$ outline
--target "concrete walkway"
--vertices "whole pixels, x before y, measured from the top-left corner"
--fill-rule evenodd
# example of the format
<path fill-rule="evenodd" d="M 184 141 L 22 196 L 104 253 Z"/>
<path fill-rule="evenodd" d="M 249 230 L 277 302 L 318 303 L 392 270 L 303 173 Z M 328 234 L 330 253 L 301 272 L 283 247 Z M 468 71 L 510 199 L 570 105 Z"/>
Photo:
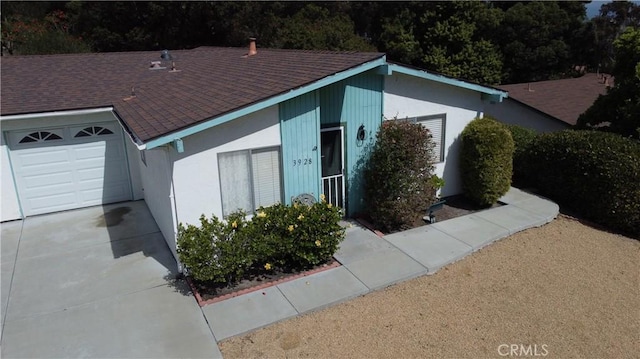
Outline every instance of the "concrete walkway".
<path fill-rule="evenodd" d="M 215 337 L 219 341 L 257 329 L 300 314 L 320 309 L 414 277 L 434 273 L 442 267 L 454 262 L 495 241 L 526 229 L 543 225 L 553 220 L 558 215 L 559 207 L 554 203 L 514 188 L 499 200 L 507 205 L 381 237 L 355 224 L 347 229 L 346 237 L 335 257 L 342 266 L 206 306 L 202 308 Z"/>
<path fill-rule="evenodd" d="M 24 220 L 1 223 L 1 298 L 0 319 L 2 325 L 0 358 L 136 358 L 221 357 L 214 337 L 198 305 L 184 283 L 174 280 L 177 270 L 176 263 L 144 201 L 134 201 L 31 217 Z"/>
<path fill-rule="evenodd" d="M 494 241 L 525 229 L 548 223 L 558 215 L 558 206 L 552 202 L 513 188 L 500 200 L 508 205 L 382 237 L 358 225 L 350 226 L 336 258 L 342 266 L 199 308 L 184 282 L 174 280 L 177 270 L 175 262 L 144 202 L 138 201 L 32 217 L 22 221 L 2 223 L 2 278 L 0 317 L 1 357 L 222 357 L 216 342 L 304 313 L 320 309 L 414 277 L 432 273 Z"/>

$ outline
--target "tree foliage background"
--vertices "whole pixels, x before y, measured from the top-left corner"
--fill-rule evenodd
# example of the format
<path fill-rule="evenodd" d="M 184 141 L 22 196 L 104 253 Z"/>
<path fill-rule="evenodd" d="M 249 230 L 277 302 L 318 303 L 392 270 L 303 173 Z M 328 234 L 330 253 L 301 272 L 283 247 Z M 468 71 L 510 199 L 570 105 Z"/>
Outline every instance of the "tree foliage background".
<path fill-rule="evenodd" d="M 583 128 L 594 127 L 621 134 L 625 136 L 640 139 L 640 27 L 627 27 L 622 34 L 617 37 L 613 45 L 614 57 L 613 55 L 614 64 L 612 72 L 615 78 L 614 86 L 605 95 L 601 95 L 587 111 L 578 118 L 578 127 Z"/>
<path fill-rule="evenodd" d="M 199 46 L 246 46 L 248 36 L 257 37 L 259 47 L 306 49 L 375 51 L 386 52 L 389 59 L 485 84 L 511 83 L 563 78 L 577 75 L 574 70 L 576 66 L 586 66 L 591 70 L 611 71 L 614 67 L 614 40 L 628 27 L 640 26 L 640 6 L 628 1 L 618 1 L 602 4 L 599 15 L 592 19 L 586 19 L 585 1 L 525 1 L 367 2 L 286 2 L 138 1 L 63 1 L 21 2 L 3 1 L 1 5 L 2 15 L 2 54 L 39 54 L 92 51 L 96 52 L 195 48 Z"/>

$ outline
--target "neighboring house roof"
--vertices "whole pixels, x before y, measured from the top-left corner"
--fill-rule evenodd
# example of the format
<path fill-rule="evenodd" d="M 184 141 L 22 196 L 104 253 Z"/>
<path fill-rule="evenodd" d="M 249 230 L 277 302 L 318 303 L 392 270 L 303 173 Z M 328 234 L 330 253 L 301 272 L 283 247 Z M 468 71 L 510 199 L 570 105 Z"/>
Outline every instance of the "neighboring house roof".
<path fill-rule="evenodd" d="M 10 56 L 2 58 L 1 115 L 8 115 L 82 109 L 113 106 L 119 116 L 139 140 L 146 142 L 157 137 L 198 123 L 308 84 L 376 59 L 384 59 L 383 53 L 259 49 L 257 55 L 246 57 L 247 48 L 226 48 L 202 47 L 191 50 L 170 51 L 179 73 L 166 70 L 150 70 L 150 61 L 160 61 L 161 51 L 30 56 Z M 136 97 L 125 101 L 132 93 L 132 87 Z M 162 66 L 170 66 L 170 62 L 164 62 Z"/>
<path fill-rule="evenodd" d="M 17 118 L 21 115 L 113 107 L 115 113 L 141 148 L 153 148 L 195 133 L 372 69 L 378 69 L 379 73 L 389 75 L 394 71 L 480 92 L 486 100 L 500 101 L 508 95 L 504 91 L 397 64 L 388 64 L 384 53 L 259 49 L 256 55 L 246 56 L 247 48 L 229 48 L 201 47 L 193 50 L 175 50 L 170 53 L 178 71 L 169 71 L 170 61 L 162 61 L 163 70 L 150 70 L 151 61 L 161 61 L 161 51 L 26 56 L 6 56 L 1 59 L 2 78 L 0 114 L 5 118 Z"/>
<path fill-rule="evenodd" d="M 587 110 L 595 101 L 599 95 L 606 93 L 608 87 L 602 77 L 594 73 L 588 73 L 580 77 L 575 78 L 506 85 L 499 86 L 499 88 L 508 92 L 510 98 L 541 112 L 571 125 L 575 125 L 579 116 Z M 609 86 L 613 84 L 613 79 L 609 77 L 608 82 Z"/>

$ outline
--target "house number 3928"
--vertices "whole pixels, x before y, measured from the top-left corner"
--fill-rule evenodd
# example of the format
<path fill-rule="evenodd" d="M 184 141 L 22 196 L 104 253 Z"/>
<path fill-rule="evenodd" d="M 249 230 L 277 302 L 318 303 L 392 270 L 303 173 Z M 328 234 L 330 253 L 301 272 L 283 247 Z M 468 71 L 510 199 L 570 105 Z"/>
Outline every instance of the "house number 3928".
<path fill-rule="evenodd" d="M 293 162 L 293 166 L 298 166 L 309 165 L 312 163 L 312 159 L 310 158 L 305 158 L 303 159 L 294 159 Z"/>

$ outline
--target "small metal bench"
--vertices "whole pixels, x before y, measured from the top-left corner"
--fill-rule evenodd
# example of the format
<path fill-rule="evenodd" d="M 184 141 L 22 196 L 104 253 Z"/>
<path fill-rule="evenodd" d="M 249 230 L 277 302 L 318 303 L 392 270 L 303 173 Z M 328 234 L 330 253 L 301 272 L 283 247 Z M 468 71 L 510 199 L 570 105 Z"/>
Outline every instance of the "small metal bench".
<path fill-rule="evenodd" d="M 436 202 L 429 206 L 430 207 L 426 210 L 428 211 L 428 216 L 423 217 L 424 220 L 427 221 L 432 224 L 436 222 L 436 218 L 434 212 L 441 210 L 444 206 L 446 202 L 446 200 L 442 199 L 438 199 Z"/>

